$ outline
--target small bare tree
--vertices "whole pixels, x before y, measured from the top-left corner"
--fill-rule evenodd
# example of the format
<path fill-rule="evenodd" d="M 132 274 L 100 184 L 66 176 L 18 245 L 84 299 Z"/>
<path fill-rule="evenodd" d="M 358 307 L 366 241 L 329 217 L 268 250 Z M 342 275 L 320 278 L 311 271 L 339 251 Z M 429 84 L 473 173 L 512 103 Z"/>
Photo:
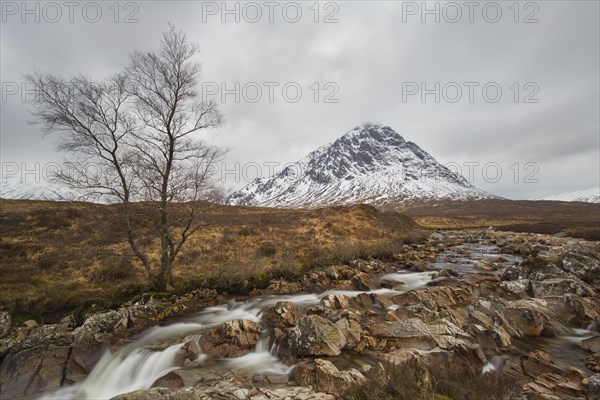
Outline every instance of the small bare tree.
<path fill-rule="evenodd" d="M 84 76 L 77 76 L 69 80 L 37 71 L 25 78 L 35 86 L 38 94 L 35 104 L 36 121 L 42 123 L 46 133 L 60 133 L 59 149 L 72 155 L 67 168 L 56 172 L 57 180 L 93 198 L 120 202 L 123 206 L 128 242 L 132 251 L 142 265 L 153 287 L 157 290 L 164 290 L 171 280 L 176 258 L 189 237 L 201 227 L 197 222 L 197 211 L 201 200 L 214 191 L 212 176 L 214 165 L 224 154 L 223 150 L 198 140 L 197 132 L 221 125 L 222 117 L 213 101 L 203 101 L 197 89 L 200 65 L 192 60 L 199 48 L 189 42 L 184 34 L 172 26 L 163 36 L 158 53 L 133 52 L 125 72 L 96 83 Z M 159 257 L 152 257 L 139 244 L 139 239 L 132 223 L 132 203 L 136 201 L 145 201 L 152 205 L 153 211 L 151 215 L 160 244 Z M 173 211 L 174 204 L 185 209 L 185 219 L 179 220 Z"/>

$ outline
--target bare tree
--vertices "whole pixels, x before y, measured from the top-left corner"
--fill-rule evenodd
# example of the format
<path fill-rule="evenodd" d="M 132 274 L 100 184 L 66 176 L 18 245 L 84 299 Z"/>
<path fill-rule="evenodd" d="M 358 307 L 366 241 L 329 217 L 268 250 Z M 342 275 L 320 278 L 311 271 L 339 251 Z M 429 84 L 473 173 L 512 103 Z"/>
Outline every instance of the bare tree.
<path fill-rule="evenodd" d="M 128 241 L 132 251 L 142 265 L 155 290 L 164 290 L 171 280 L 175 261 L 185 243 L 201 226 L 197 221 L 199 201 L 216 192 L 211 173 L 215 164 L 224 154 L 223 150 L 200 141 L 196 136 L 200 131 L 221 125 L 222 117 L 213 101 L 203 101 L 197 89 L 200 65 L 192 60 L 199 49 L 187 40 L 186 35 L 172 27 L 163 36 L 158 53 L 133 52 L 125 72 L 96 83 L 84 76 L 77 76 L 69 80 L 37 71 L 25 78 L 37 88 L 36 110 L 34 114 L 47 133 L 60 133 L 59 149 L 72 154 L 67 168 L 57 172 L 55 178 L 72 188 L 79 190 L 89 197 L 118 201 L 123 205 Z M 141 247 L 132 222 L 132 206 L 133 201 L 145 201 L 153 207 L 151 218 L 160 242 L 159 257 L 152 257 Z M 175 204 L 186 211 L 182 221 L 173 210 Z"/>

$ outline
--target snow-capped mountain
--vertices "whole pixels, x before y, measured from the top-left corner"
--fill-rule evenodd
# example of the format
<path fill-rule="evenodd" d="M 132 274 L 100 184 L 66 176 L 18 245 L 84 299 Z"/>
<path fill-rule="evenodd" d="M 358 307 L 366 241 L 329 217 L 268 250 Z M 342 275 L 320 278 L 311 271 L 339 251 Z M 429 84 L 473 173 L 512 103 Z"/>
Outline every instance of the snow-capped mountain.
<path fill-rule="evenodd" d="M 406 140 L 390 127 L 376 124 L 367 124 L 353 129 L 330 145 L 321 147 L 296 163 L 286 168 L 269 179 L 260 177 L 229 197 L 230 204 L 275 207 L 317 207 L 333 205 L 346 205 L 358 203 L 382 204 L 406 204 L 418 201 L 443 200 L 470 200 L 496 197 L 471 185 L 465 178 L 451 171 L 414 143 Z"/>
<path fill-rule="evenodd" d="M 17 177 L 3 177 L 0 181 L 0 198 L 9 199 L 45 200 L 54 201 L 67 201 L 74 200 L 78 198 L 76 194 L 58 185 L 50 183 L 42 179 L 38 182 Z"/>
<path fill-rule="evenodd" d="M 563 193 L 555 195 L 547 196 L 539 199 L 539 200 L 558 201 L 581 202 L 596 203 L 600 203 L 600 187 L 591 188 L 577 191 Z"/>

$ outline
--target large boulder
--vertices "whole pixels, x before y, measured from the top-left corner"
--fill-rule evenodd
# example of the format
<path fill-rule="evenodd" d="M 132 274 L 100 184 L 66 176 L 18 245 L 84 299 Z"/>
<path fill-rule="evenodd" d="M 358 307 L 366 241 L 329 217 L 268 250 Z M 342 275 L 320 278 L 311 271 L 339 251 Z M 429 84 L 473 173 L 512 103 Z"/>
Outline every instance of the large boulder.
<path fill-rule="evenodd" d="M 443 286 L 435 286 L 431 287 L 416 289 L 391 298 L 394 304 L 401 306 L 405 306 L 413 304 L 420 304 L 432 310 L 436 310 L 442 307 L 450 308 L 469 304 L 472 300 L 471 290 L 466 288 L 459 288 Z"/>
<path fill-rule="evenodd" d="M 88 317 L 82 325 L 74 331 L 74 339 L 72 356 L 69 362 L 69 369 L 76 370 L 82 370 L 86 373 L 90 372 L 103 354 L 109 342 L 117 335 L 124 335 L 127 329 L 129 319 L 127 309 L 119 309 L 94 314 Z"/>
<path fill-rule="evenodd" d="M 560 297 L 566 294 L 575 294 L 582 297 L 589 297 L 594 296 L 595 292 L 590 286 L 577 279 L 568 279 L 558 278 L 556 279 L 548 279 L 541 281 L 531 281 L 531 287 L 532 293 L 534 297 L 542 298 L 547 297 Z"/>
<path fill-rule="evenodd" d="M 520 356 L 521 366 L 524 374 L 531 377 L 535 377 L 547 373 L 553 373 L 560 374 L 564 371 L 557 365 L 556 365 L 550 355 L 541 351 L 535 351 Z"/>
<path fill-rule="evenodd" d="M 351 319 L 346 318 L 342 318 L 336 322 L 337 327 L 338 327 L 346 339 L 346 347 L 353 349 L 357 347 L 361 340 L 362 333 L 362 329 L 360 325 L 355 321 Z"/>
<path fill-rule="evenodd" d="M 342 280 L 350 280 L 357 272 L 351 267 L 347 265 L 334 265 L 326 268 L 323 270 L 329 279 L 337 281 Z"/>
<path fill-rule="evenodd" d="M 352 369 L 341 371 L 329 361 L 321 359 L 316 359 L 314 363 L 302 364 L 296 367 L 295 374 L 295 378 L 298 383 L 303 386 L 313 386 L 315 390 L 333 395 L 337 397 L 341 397 L 350 389 L 354 386 L 366 383 L 366 377 L 356 369 Z"/>
<path fill-rule="evenodd" d="M 562 265 L 564 270 L 578 277 L 589 284 L 600 277 L 600 260 L 587 255 L 572 253 L 568 253 L 563 259 Z"/>
<path fill-rule="evenodd" d="M 580 347 L 593 353 L 600 353 L 600 336 L 593 336 L 588 338 L 581 341 L 580 343 Z"/>
<path fill-rule="evenodd" d="M 585 361 L 585 365 L 591 370 L 595 372 L 600 372 L 600 353 L 596 353 L 583 360 Z"/>
<path fill-rule="evenodd" d="M 262 320 L 267 326 L 272 327 L 284 328 L 294 326 L 300 321 L 301 311 L 293 303 L 288 301 L 289 302 L 279 302 L 274 306 L 265 311 L 262 316 Z"/>
<path fill-rule="evenodd" d="M 323 307 L 331 309 L 346 309 L 350 308 L 351 304 L 351 299 L 347 296 L 339 294 L 329 295 L 325 296 L 321 299 L 320 303 Z"/>
<path fill-rule="evenodd" d="M 430 332 L 427 325 L 421 320 L 416 318 L 410 318 L 405 320 L 395 321 L 386 321 L 372 320 L 368 321 L 364 328 L 373 337 L 379 339 L 385 339 L 388 345 L 400 348 L 413 348 L 429 350 L 438 346 L 438 344 L 434 337 Z"/>
<path fill-rule="evenodd" d="M 290 331 L 287 342 L 287 346 L 289 346 L 292 355 L 299 356 L 338 356 L 346 345 L 347 340 L 339 327 L 330 321 L 318 315 L 309 315 L 301 318 L 296 330 Z"/>
<path fill-rule="evenodd" d="M 247 320 L 237 320 L 223 323 L 213 328 L 211 328 L 203 332 L 199 340 L 200 346 L 205 353 L 213 357 L 225 357 L 227 358 L 236 357 L 253 352 L 260 337 L 260 327 L 255 322 Z"/>
<path fill-rule="evenodd" d="M 352 284 L 355 290 L 364 291 L 369 291 L 381 288 L 380 287 L 379 279 L 372 275 L 362 272 L 358 272 L 352 279 Z"/>
<path fill-rule="evenodd" d="M 514 337 L 534 336 L 540 336 L 550 326 L 548 317 L 544 311 L 540 306 L 533 302 L 521 302 L 515 301 L 510 304 L 499 313 L 504 323 L 502 325 L 505 330 Z M 546 332 L 550 334 L 553 332 Z"/>
<path fill-rule="evenodd" d="M 173 371 L 157 379 L 152 385 L 152 387 L 171 388 L 179 388 L 184 386 L 184 382 L 182 378 L 175 372 Z"/>
<path fill-rule="evenodd" d="M 550 303 L 551 308 L 557 316 L 567 324 L 573 326 L 586 327 L 591 323 L 600 319 L 600 307 L 595 299 L 583 298 L 574 294 L 565 294 L 559 303 Z"/>
<path fill-rule="evenodd" d="M 18 397 L 25 395 L 35 395 L 42 392 L 58 389 L 62 382 L 73 339 L 71 332 L 60 325 L 42 325 L 33 329 L 25 339 L 14 344 L 0 365 L 0 391 L 1 397 L 6 399 Z"/>
<path fill-rule="evenodd" d="M 504 281 L 499 283 L 500 293 L 503 298 L 510 300 L 516 300 L 525 298 L 529 297 L 529 293 L 530 281 L 527 279 L 516 279 L 518 280 Z"/>

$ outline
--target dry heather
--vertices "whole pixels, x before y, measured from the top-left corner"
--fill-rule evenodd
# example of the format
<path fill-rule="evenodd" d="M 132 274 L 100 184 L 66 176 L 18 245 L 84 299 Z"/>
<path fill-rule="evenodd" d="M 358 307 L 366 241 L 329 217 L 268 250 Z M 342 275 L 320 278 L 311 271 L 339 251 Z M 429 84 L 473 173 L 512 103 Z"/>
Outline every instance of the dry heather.
<path fill-rule="evenodd" d="M 212 287 L 224 292 L 244 294 L 255 288 L 265 288 L 271 279 L 281 277 L 293 279 L 311 268 L 361 257 L 389 258 L 402 243 L 420 240 L 425 234 L 410 218 L 394 212 L 381 212 L 370 206 L 337 207 L 314 210 L 284 210 L 222 206 L 205 203 L 199 217 L 204 226 L 186 245 L 175 267 L 175 278 L 171 292 L 180 293 L 200 287 Z M 0 200 L 0 256 L 1 290 L 0 309 L 9 309 L 19 320 L 32 318 L 49 323 L 69 314 L 79 318 L 93 310 L 117 305 L 148 290 L 142 270 L 128 248 L 119 205 Z M 136 225 L 143 247 L 148 251 L 159 248 L 147 216 L 152 209 L 143 204 L 136 204 Z M 177 218 L 180 210 L 175 210 L 173 218 Z M 149 252 L 155 259 L 158 254 Z"/>

